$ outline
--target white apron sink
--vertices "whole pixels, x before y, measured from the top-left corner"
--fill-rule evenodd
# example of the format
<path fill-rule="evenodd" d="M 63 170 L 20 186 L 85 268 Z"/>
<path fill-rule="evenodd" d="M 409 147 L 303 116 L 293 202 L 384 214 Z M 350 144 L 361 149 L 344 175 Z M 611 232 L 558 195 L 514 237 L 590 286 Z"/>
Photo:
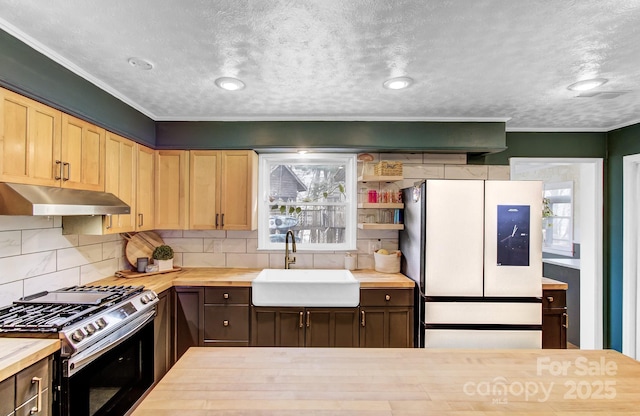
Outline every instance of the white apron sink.
<path fill-rule="evenodd" d="M 360 285 L 349 270 L 319 269 L 265 269 L 252 281 L 252 302 L 254 306 L 303 307 L 356 307 L 359 303 L 359 293 Z"/>

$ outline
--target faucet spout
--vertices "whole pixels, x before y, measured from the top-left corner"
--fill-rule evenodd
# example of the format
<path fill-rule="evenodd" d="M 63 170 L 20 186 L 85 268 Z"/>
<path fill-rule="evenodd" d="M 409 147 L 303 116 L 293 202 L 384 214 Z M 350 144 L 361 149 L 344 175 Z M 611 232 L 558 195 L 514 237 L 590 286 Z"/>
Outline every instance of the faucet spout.
<path fill-rule="evenodd" d="M 286 232 L 285 241 L 285 269 L 289 269 L 291 264 L 295 263 L 296 259 L 295 257 L 291 258 L 290 256 L 289 243 L 289 237 L 291 237 L 291 250 L 294 254 L 296 251 L 296 246 L 295 237 L 292 231 L 290 230 Z"/>

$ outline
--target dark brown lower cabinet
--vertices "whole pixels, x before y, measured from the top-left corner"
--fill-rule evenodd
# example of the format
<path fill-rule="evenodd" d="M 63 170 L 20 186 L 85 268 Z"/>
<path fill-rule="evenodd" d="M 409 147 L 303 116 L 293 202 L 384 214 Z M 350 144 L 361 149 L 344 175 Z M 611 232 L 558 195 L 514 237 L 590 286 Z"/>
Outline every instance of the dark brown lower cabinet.
<path fill-rule="evenodd" d="M 53 357 L 50 356 L 43 359 L 14 375 L 0 382 L 0 415 L 10 415 L 23 416 L 34 414 L 44 416 L 52 415 L 52 391 L 51 387 L 52 379 L 52 365 Z M 38 394 L 40 394 L 40 402 L 41 406 L 38 412 L 36 412 L 38 401 Z M 38 382 L 34 381 L 37 379 L 41 380 Z"/>
<path fill-rule="evenodd" d="M 175 314 L 174 321 L 175 345 L 174 349 L 176 359 L 182 356 L 190 346 L 249 346 L 249 317 L 250 287 L 175 287 Z"/>
<path fill-rule="evenodd" d="M 267 347 L 359 347 L 358 308 L 306 308 L 284 307 L 254 307 L 252 309 L 252 328 L 251 345 Z"/>
<path fill-rule="evenodd" d="M 547 349 L 567 349 L 567 338 L 568 316 L 566 302 L 566 290 L 543 290 L 542 307 L 542 348 Z"/>
<path fill-rule="evenodd" d="M 413 289 L 360 289 L 360 347 L 379 348 L 413 348 Z"/>
<path fill-rule="evenodd" d="M 167 372 L 172 366 L 174 362 L 172 333 L 173 329 L 173 305 L 174 297 L 170 288 L 158 294 L 159 301 L 156 306 L 157 313 L 154 322 L 154 383 L 157 383 Z"/>

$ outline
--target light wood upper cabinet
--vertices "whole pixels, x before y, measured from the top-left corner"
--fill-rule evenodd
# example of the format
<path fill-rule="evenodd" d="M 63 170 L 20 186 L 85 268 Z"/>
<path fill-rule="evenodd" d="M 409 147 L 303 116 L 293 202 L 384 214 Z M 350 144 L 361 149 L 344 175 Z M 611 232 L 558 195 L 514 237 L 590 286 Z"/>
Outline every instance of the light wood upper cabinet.
<path fill-rule="evenodd" d="M 155 229 L 186 229 L 188 222 L 189 192 L 188 184 L 189 182 L 189 160 L 188 151 L 180 150 L 156 150 L 155 177 Z"/>
<path fill-rule="evenodd" d="M 154 230 L 155 224 L 155 150 L 142 145 L 138 145 L 138 150 L 137 155 L 138 159 L 137 168 L 137 193 L 136 216 L 135 220 L 136 224 L 136 231 Z"/>
<path fill-rule="evenodd" d="M 105 191 L 104 179 L 105 173 L 105 130 L 85 121 L 63 113 L 62 118 L 62 145 L 61 149 L 62 171 L 62 187 L 99 191 Z"/>
<path fill-rule="evenodd" d="M 239 151 L 190 151 L 190 202 L 189 229 L 253 230 L 257 228 L 257 170 L 258 158 L 256 152 L 241 150 Z"/>
<path fill-rule="evenodd" d="M 62 112 L 7 90 L 0 88 L 0 181 L 22 183 L 47 186 L 60 186 L 60 164 L 56 165 L 55 161 L 60 159 L 61 125 Z"/>
<path fill-rule="evenodd" d="M 124 202 L 131 207 L 131 213 L 127 214 L 113 215 L 104 217 L 104 232 L 110 234 L 135 231 L 136 227 L 136 205 L 137 157 L 138 145 L 134 142 L 107 131 L 106 136 L 105 152 L 106 156 L 105 171 L 105 192 L 110 192 L 119 198 Z"/>

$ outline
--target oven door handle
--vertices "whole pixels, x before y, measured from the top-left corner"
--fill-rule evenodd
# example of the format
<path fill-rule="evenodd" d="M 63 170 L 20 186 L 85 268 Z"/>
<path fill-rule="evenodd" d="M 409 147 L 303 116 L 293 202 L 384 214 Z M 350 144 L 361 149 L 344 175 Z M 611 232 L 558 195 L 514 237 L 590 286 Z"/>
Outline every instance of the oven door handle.
<path fill-rule="evenodd" d="M 75 356 L 70 357 L 67 364 L 68 377 L 75 374 L 92 361 L 116 347 L 134 335 L 140 329 L 155 317 L 157 311 L 154 309 L 142 315 L 131 322 L 115 331 L 106 338 L 90 348 L 79 353 Z M 115 335 L 117 339 L 113 339 Z"/>

